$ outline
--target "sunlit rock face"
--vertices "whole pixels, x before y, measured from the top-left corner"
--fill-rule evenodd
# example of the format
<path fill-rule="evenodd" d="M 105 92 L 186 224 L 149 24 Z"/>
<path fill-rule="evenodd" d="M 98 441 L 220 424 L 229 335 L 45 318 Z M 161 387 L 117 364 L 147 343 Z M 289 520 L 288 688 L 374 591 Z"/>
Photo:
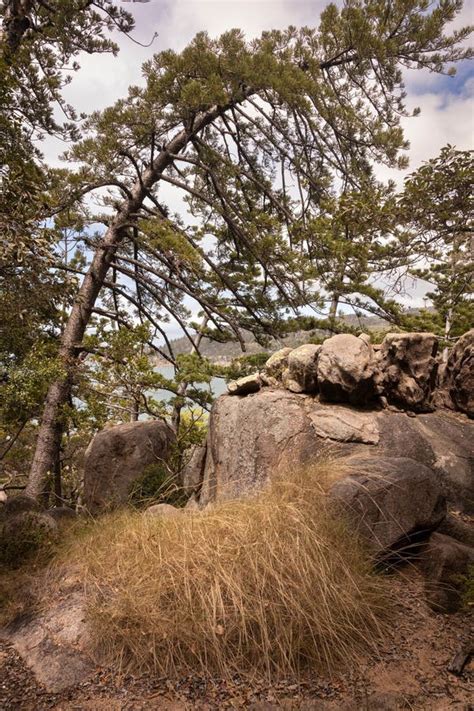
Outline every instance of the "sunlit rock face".
<path fill-rule="evenodd" d="M 274 475 L 307 467 L 327 456 L 362 458 L 372 466 L 374 461 L 410 460 L 408 470 L 415 471 L 417 466 L 433 473 L 433 487 L 440 486 L 450 506 L 462 511 L 474 513 L 474 426 L 468 417 L 473 397 L 472 358 L 474 330 L 458 341 L 450 353 L 447 366 L 438 377 L 438 370 L 441 364 L 436 336 L 428 333 L 388 334 L 379 346 L 371 346 L 369 336 L 338 335 L 328 339 L 321 345 L 308 344 L 292 350 L 283 349 L 272 356 L 261 372 L 229 387 L 230 396 L 221 396 L 214 405 L 211 414 L 199 496 L 201 506 L 211 502 L 240 496 L 262 489 Z"/>

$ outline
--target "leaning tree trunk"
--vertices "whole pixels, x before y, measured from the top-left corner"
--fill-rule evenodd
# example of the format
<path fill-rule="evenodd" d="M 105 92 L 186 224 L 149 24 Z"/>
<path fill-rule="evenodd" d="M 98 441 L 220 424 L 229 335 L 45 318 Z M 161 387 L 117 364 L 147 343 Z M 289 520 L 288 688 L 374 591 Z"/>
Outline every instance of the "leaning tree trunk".
<path fill-rule="evenodd" d="M 64 405 L 68 402 L 83 338 L 96 302 L 117 249 L 130 225 L 135 219 L 147 194 L 154 184 L 158 182 L 163 171 L 173 163 L 173 155 L 178 154 L 194 136 L 213 121 L 228 108 L 215 106 L 196 117 L 192 131 L 181 130 L 157 156 L 150 167 L 145 170 L 130 192 L 128 198 L 124 200 L 96 250 L 90 266 L 76 297 L 61 339 L 60 358 L 63 369 L 62 376 L 50 385 L 46 399 L 27 486 L 25 490 L 26 495 L 37 500 L 41 497 L 48 476 L 53 473 L 61 442 L 62 428 L 62 412 Z"/>

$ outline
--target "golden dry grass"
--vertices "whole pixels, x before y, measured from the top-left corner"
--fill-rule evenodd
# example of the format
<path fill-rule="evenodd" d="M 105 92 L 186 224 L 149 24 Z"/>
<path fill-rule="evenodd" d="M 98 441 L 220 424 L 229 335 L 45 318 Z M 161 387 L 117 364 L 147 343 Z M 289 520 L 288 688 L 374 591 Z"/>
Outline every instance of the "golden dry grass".
<path fill-rule="evenodd" d="M 352 535 L 331 514 L 321 482 L 328 473 L 320 469 L 303 473 L 287 481 L 281 480 L 256 498 L 219 504 L 200 512 L 188 512 L 172 517 L 154 517 L 132 512 L 117 513 L 97 522 L 92 531 L 66 552 L 68 560 L 79 561 L 84 570 L 90 620 L 96 647 L 102 659 L 129 670 L 174 676 L 191 672 L 224 676 L 232 673 L 265 675 L 270 678 L 299 674 L 307 668 L 329 671 L 342 662 L 354 663 L 360 654 L 375 646 L 382 632 L 387 609 L 383 581 L 372 572 L 368 558 Z"/>

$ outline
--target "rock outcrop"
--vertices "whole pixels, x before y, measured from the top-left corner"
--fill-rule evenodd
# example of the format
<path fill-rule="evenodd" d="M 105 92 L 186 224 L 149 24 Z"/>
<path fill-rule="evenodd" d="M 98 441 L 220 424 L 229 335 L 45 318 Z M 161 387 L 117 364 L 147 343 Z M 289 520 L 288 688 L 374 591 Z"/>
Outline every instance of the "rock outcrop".
<path fill-rule="evenodd" d="M 374 380 L 375 370 L 374 352 L 370 344 L 364 339 L 348 334 L 340 334 L 327 339 L 322 345 L 318 360 L 317 381 L 321 395 L 328 402 L 347 402 L 355 405 L 370 402 L 375 394 L 375 384 Z"/>
<path fill-rule="evenodd" d="M 436 336 L 428 333 L 401 333 L 399 334 L 388 334 L 385 338 L 377 355 L 377 378 L 379 393 L 384 395 L 388 401 L 402 408 L 417 412 L 431 411 L 432 407 L 431 398 L 435 385 L 438 364 L 436 358 L 438 345 Z"/>
<path fill-rule="evenodd" d="M 84 463 L 84 504 L 89 512 L 95 514 L 126 502 L 132 485 L 143 475 L 147 467 L 166 461 L 172 444 L 175 440 L 174 431 L 162 420 L 149 420 L 122 424 L 104 429 L 95 436 L 86 451 Z"/>
<path fill-rule="evenodd" d="M 323 403 L 309 395 L 291 393 L 283 389 L 263 388 L 260 392 L 243 398 L 221 396 L 212 407 L 200 499 L 201 505 L 217 500 L 237 497 L 263 487 L 273 475 L 299 467 L 308 467 L 323 456 L 355 456 L 372 461 L 405 458 L 433 472 L 433 482 L 440 481 L 449 504 L 468 513 L 474 513 L 474 426 L 467 418 L 445 410 L 410 417 L 405 413 L 384 409 L 372 410 L 360 409 L 347 405 Z"/>
<path fill-rule="evenodd" d="M 472 329 L 459 339 L 451 351 L 446 366 L 441 384 L 441 388 L 447 391 L 449 397 L 454 408 L 463 412 L 471 418 L 474 418 L 474 329 Z"/>
<path fill-rule="evenodd" d="M 12 645 L 48 692 L 57 693 L 82 682 L 94 673 L 95 666 L 88 652 L 90 645 L 89 635 L 86 623 L 86 606 L 83 587 L 73 580 L 70 585 L 66 579 L 60 593 L 50 596 L 46 608 L 30 618 L 22 618 L 8 627 L 0 630 L 2 638 L 7 640 Z"/>
<path fill-rule="evenodd" d="M 372 346 L 368 335 L 339 334 L 325 340 L 322 345 L 306 344 L 293 349 L 283 348 L 269 358 L 262 371 L 232 382 L 228 387 L 229 393 L 243 396 L 257 392 L 263 387 L 282 388 L 294 393 L 319 394 L 322 400 L 368 407 L 379 405 L 414 413 L 430 412 L 440 407 L 455 409 L 474 418 L 474 329 L 460 338 L 451 351 L 447 364 L 442 363 L 438 353 L 438 338 L 430 333 L 389 333 L 380 345 Z"/>
<path fill-rule="evenodd" d="M 381 345 L 373 347 L 368 336 L 338 335 L 327 339 L 321 346 L 309 344 L 293 349 L 283 349 L 270 357 L 262 372 L 229 386 L 231 393 L 247 397 L 219 398 L 212 410 L 200 496 L 201 505 L 213 500 L 236 497 L 263 486 L 273 474 L 295 466 L 308 466 L 327 451 L 343 456 L 354 455 L 375 459 L 409 459 L 432 471 L 435 480 L 438 476 L 450 506 L 469 513 L 474 512 L 474 429 L 465 416 L 450 412 L 450 408 L 470 415 L 474 401 L 474 329 L 460 339 L 452 350 L 443 377 L 437 380 L 439 363 L 437 337 L 429 333 L 393 333 L 386 336 Z M 447 392 L 449 408 L 444 406 Z"/>

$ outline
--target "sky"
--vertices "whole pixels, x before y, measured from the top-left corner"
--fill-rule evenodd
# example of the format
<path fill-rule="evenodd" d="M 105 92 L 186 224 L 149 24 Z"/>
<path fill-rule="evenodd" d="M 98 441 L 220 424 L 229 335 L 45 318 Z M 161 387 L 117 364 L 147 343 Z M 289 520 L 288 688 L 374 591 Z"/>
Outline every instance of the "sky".
<path fill-rule="evenodd" d="M 130 84 L 141 84 L 141 65 L 155 53 L 170 48 L 180 52 L 198 32 L 204 30 L 214 37 L 234 27 L 241 28 L 250 39 L 269 29 L 285 29 L 288 25 L 303 26 L 316 26 L 327 0 L 151 0 L 147 3 L 131 2 L 120 5 L 134 15 L 136 27 L 132 37 L 146 45 L 156 36 L 150 47 L 142 47 L 127 37 L 116 34 L 115 41 L 121 46 L 118 56 L 107 55 L 79 56 L 81 68 L 64 92 L 66 100 L 79 111 L 88 112 L 104 108 L 126 94 Z M 410 161 L 409 172 L 415 169 L 424 161 L 437 155 L 441 147 L 449 143 L 460 149 L 472 148 L 474 135 L 474 64 L 467 62 L 458 67 L 458 74 L 453 78 L 431 74 L 425 71 L 412 71 L 406 73 L 407 109 L 421 108 L 420 116 L 403 120 L 406 138 L 410 141 L 409 157 Z M 418 283 L 408 289 L 406 303 L 413 306 L 421 306 L 428 286 Z M 58 164 L 58 156 L 66 146 L 49 138 L 44 147 L 45 158 L 51 163 Z M 474 2 L 467 0 L 453 27 L 474 24 Z M 403 172 L 381 168 L 377 171 L 380 178 L 392 178 L 400 185 L 403 181 Z"/>

